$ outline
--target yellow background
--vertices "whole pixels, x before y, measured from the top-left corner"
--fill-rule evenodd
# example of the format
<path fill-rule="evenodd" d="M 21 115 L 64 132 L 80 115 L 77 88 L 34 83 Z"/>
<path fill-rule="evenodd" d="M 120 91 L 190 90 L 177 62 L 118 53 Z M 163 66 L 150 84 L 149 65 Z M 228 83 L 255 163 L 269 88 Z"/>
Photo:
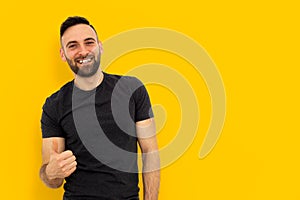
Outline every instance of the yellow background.
<path fill-rule="evenodd" d="M 6 1 L 1 4 L 1 117 L 1 168 L 0 172 L 1 182 L 1 199 L 44 200 L 61 199 L 62 189 L 54 190 L 46 188 L 38 178 L 38 173 L 41 162 L 41 141 L 40 122 L 41 108 L 46 97 L 58 89 L 64 83 L 73 77 L 67 65 L 59 59 L 59 25 L 66 17 L 72 15 L 81 15 L 87 17 L 96 28 L 102 41 L 116 34 L 129 29 L 147 27 L 161 27 L 176 30 L 191 37 L 204 47 L 217 65 L 224 82 L 227 96 L 227 111 L 225 124 L 221 137 L 213 151 L 204 160 L 199 160 L 198 153 L 209 124 L 210 110 L 209 95 L 202 79 L 185 71 L 184 64 L 178 57 L 164 52 L 154 51 L 141 51 L 126 55 L 112 64 L 108 71 L 116 73 L 126 73 L 130 66 L 152 62 L 163 63 L 182 71 L 192 83 L 197 95 L 201 112 L 201 120 L 197 136 L 188 150 L 175 162 L 162 170 L 162 177 L 160 199 L 164 200 L 175 199 L 204 199 L 208 200 L 231 199 L 241 200 L 266 199 L 300 199 L 299 184 L 300 177 L 299 146 L 299 70 L 299 43 L 299 5 L 294 1 L 186 1 L 96 1 L 63 1 L 54 0 L 50 1 Z M 159 95 L 161 88 L 148 86 L 151 99 L 155 104 L 162 103 L 170 119 L 166 122 L 164 131 L 159 134 L 159 145 L 164 146 L 172 139 L 177 127 L 176 122 L 179 109 L 171 109 L 178 104 L 172 94 Z"/>

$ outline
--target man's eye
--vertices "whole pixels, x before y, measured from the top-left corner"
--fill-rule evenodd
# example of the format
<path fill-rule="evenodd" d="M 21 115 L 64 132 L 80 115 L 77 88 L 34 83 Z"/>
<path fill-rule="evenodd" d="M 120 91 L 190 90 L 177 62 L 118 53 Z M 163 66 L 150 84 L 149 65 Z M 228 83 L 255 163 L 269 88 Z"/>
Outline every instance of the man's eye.
<path fill-rule="evenodd" d="M 95 43 L 92 41 L 89 42 L 86 42 L 87 45 L 91 45 Z"/>
<path fill-rule="evenodd" d="M 76 45 L 69 45 L 68 48 L 71 49 L 76 47 Z"/>

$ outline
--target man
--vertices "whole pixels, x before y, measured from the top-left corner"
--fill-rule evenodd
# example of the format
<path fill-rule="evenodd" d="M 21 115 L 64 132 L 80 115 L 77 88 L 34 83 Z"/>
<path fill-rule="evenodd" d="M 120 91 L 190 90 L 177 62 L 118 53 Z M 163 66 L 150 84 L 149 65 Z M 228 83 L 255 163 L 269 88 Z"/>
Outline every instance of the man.
<path fill-rule="evenodd" d="M 60 52 L 62 60 L 67 62 L 74 74 L 75 78 L 63 86 L 60 90 L 48 97 L 43 107 L 41 122 L 43 139 L 42 146 L 42 154 L 43 162 L 40 171 L 40 176 L 43 182 L 50 188 L 59 188 L 66 181 L 64 185 L 64 200 L 99 200 L 103 199 L 122 200 L 132 200 L 139 199 L 137 156 L 137 143 L 141 147 L 143 158 L 143 184 L 145 200 L 158 200 L 159 181 L 160 177 L 158 148 L 155 133 L 155 126 L 149 98 L 146 90 L 139 80 L 133 77 L 113 75 L 104 72 L 99 68 L 102 49 L 102 45 L 98 38 L 97 32 L 87 19 L 80 17 L 70 17 L 61 24 L 60 32 L 61 48 Z"/>

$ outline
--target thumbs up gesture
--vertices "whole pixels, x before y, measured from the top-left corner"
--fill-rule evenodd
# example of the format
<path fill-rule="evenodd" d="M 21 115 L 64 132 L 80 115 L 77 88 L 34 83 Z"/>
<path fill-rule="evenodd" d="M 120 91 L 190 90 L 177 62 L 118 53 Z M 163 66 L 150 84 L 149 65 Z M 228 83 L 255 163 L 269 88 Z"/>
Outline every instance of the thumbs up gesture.
<path fill-rule="evenodd" d="M 67 150 L 68 151 L 59 152 L 58 144 L 57 140 L 53 139 L 52 142 L 52 147 L 50 151 L 50 155 L 49 162 L 46 168 L 46 174 L 49 180 L 58 179 L 62 179 L 69 176 L 76 170 L 76 166 L 77 164 L 76 159 L 72 152 L 73 151 Z"/>

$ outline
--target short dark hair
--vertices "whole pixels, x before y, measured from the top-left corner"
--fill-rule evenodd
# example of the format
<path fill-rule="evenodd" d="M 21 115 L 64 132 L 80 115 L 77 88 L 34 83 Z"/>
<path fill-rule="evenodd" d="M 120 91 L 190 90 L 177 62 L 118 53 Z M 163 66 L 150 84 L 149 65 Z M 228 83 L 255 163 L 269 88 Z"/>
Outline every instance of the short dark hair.
<path fill-rule="evenodd" d="M 60 31 L 60 38 L 62 37 L 64 33 L 69 27 L 79 24 L 84 24 L 89 25 L 95 32 L 97 36 L 97 33 L 95 29 L 86 18 L 78 16 L 72 16 L 74 17 L 69 17 L 61 24 Z"/>

